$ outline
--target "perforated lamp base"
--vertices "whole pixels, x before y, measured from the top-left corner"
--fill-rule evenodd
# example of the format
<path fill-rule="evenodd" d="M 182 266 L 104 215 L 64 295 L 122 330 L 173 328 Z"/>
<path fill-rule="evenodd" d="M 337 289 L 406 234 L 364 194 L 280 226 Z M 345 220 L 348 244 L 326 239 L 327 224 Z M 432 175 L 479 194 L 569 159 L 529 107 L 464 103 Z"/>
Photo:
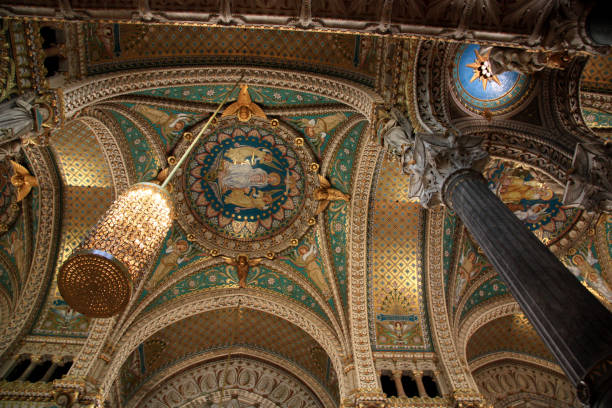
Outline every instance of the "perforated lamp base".
<path fill-rule="evenodd" d="M 127 268 L 109 253 L 98 250 L 81 250 L 74 253 L 60 268 L 57 281 L 59 291 L 68 305 L 78 312 L 86 316 L 96 318 L 106 318 L 116 315 L 125 309 L 131 296 L 132 284 Z"/>

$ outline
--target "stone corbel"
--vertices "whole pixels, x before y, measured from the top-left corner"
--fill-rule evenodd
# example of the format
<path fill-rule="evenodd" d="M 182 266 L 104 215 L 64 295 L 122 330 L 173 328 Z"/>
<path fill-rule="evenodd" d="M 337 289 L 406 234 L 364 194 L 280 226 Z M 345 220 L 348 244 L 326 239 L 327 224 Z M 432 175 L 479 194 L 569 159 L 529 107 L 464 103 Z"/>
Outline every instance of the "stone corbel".
<path fill-rule="evenodd" d="M 582 144 L 580 143 L 576 145 L 572 163 L 572 168 L 569 173 L 567 182 L 563 196 L 563 202 L 565 206 L 582 208 L 588 211 L 599 211 L 612 212 L 612 155 L 603 146 L 596 144 Z"/>
<path fill-rule="evenodd" d="M 385 408 L 387 403 L 387 399 L 384 393 L 377 389 L 373 389 L 371 390 L 361 390 L 355 395 L 354 400 L 354 408 Z"/>
<path fill-rule="evenodd" d="M 61 408 L 97 408 L 103 406 L 103 402 L 98 394 L 94 397 L 88 396 L 87 387 L 85 381 L 68 377 L 69 378 L 64 377 L 63 379 L 53 381 L 53 394 L 54 402 Z"/>

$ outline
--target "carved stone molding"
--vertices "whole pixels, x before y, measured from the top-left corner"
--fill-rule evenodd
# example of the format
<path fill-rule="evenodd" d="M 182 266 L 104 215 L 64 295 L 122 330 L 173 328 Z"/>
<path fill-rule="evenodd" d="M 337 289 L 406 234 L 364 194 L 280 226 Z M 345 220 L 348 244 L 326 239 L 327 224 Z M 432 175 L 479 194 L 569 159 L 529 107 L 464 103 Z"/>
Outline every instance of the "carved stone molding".
<path fill-rule="evenodd" d="M 342 352 L 341 345 L 326 323 L 319 316 L 299 305 L 280 296 L 243 288 L 238 294 L 235 290 L 226 290 L 222 289 L 183 297 L 169 305 L 162 310 L 155 310 L 135 324 L 115 343 L 116 347 L 110 363 L 104 371 L 100 380 L 102 395 L 107 396 L 110 391 L 111 385 L 116 378 L 121 367 L 131 352 L 141 343 L 155 333 L 172 324 L 188 317 L 208 311 L 240 306 L 268 313 L 290 322 L 301 328 L 318 342 L 331 359 L 333 366 L 337 373 L 343 373 Z M 344 376 L 338 375 L 340 396 L 346 396 L 348 392 L 346 386 Z"/>
<path fill-rule="evenodd" d="M 326 390 L 322 387 L 318 381 L 300 367 L 268 352 L 242 347 L 232 347 L 234 348 L 213 351 L 191 357 L 163 369 L 146 382 L 142 386 L 130 399 L 125 406 L 126 408 L 146 406 L 145 401 L 164 400 L 159 396 L 168 390 L 175 388 L 177 381 L 182 384 L 181 378 L 186 376 L 190 379 L 194 373 L 204 370 L 208 371 L 213 366 L 220 366 L 222 371 L 225 367 L 227 355 L 231 353 L 231 357 L 229 369 L 233 369 L 238 361 L 250 361 L 255 366 L 268 367 L 271 362 L 270 370 L 278 372 L 280 377 L 292 383 L 292 387 L 300 391 L 304 397 L 311 398 L 313 405 L 317 406 L 321 405 L 326 408 L 332 408 L 336 405 Z M 229 393 L 233 393 L 238 390 L 233 386 L 227 386 L 232 389 Z M 208 396 L 213 400 L 214 389 L 208 389 L 212 394 Z M 245 385 L 253 387 L 253 379 Z M 265 401 L 275 407 L 277 402 Z M 277 367 L 281 367 L 285 372 L 281 372 Z M 197 391 L 192 387 L 186 387 L 191 388 L 192 392 Z M 267 398 L 266 394 L 261 397 Z"/>
<path fill-rule="evenodd" d="M 113 135 L 108 128 L 101 122 L 101 118 L 83 116 L 79 118 L 92 132 L 96 137 L 106 157 L 108 165 L 113 181 L 114 191 L 116 196 L 126 190 L 135 180 L 131 178 L 132 174 L 128 170 L 128 163 L 126 159 L 126 151 L 121 149 L 123 140 L 123 135 Z"/>
<path fill-rule="evenodd" d="M 556 364 L 538 357 L 526 354 L 513 352 L 507 352 L 497 352 L 478 357 L 470 362 L 469 366 L 471 371 L 474 372 L 486 366 L 500 363 L 509 360 L 515 360 L 515 361 L 537 366 L 542 369 L 549 370 L 565 377 L 563 370 Z"/>
<path fill-rule="evenodd" d="M 567 408 L 581 406 L 576 397 L 575 389 L 566 378 L 554 371 L 547 370 L 540 366 L 512 361 L 504 360 L 485 366 L 475 371 L 474 376 L 479 387 L 486 399 L 496 407 L 510 407 L 521 401 L 537 401 L 548 407 Z"/>
<path fill-rule="evenodd" d="M 444 82 L 442 82 L 444 67 L 434 67 L 435 64 L 440 64 L 444 57 L 444 51 L 447 44 L 430 41 L 425 41 L 420 43 L 418 51 L 416 69 L 414 77 L 417 113 L 419 121 L 425 132 L 444 132 L 445 128 L 440 122 L 434 113 L 433 102 L 442 99 L 442 92 L 441 88 L 444 88 Z"/>
<path fill-rule="evenodd" d="M 429 211 L 427 221 L 427 239 L 425 257 L 427 280 L 426 278 L 427 287 L 429 316 L 431 316 L 431 331 L 435 348 L 440 353 L 440 365 L 452 390 L 457 390 L 456 398 L 462 398 L 465 393 L 465 399 L 469 400 L 478 394 L 476 385 L 464 362 L 459 359 L 455 340 L 452 331 L 446 306 L 445 292 L 441 289 L 444 287 L 443 245 L 444 219 L 445 209 L 437 208 Z"/>
<path fill-rule="evenodd" d="M 23 148 L 39 184 L 39 220 L 36 244 L 30 269 L 22 293 L 16 304 L 8 325 L 4 326 L 0 336 L 0 356 L 10 353 L 10 349 L 31 325 L 36 317 L 45 295 L 44 290 L 53 272 L 59 233 L 61 207 L 59 193 L 59 178 L 56 172 L 51 154 L 47 148 L 32 146 Z"/>
<path fill-rule="evenodd" d="M 497 299 L 483 307 L 476 308 L 470 313 L 465 318 L 458 327 L 456 341 L 458 353 L 461 360 L 467 363 L 467 345 L 472 335 L 480 328 L 492 321 L 505 316 L 517 313 L 523 313 L 517 302 L 510 296 Z"/>
<path fill-rule="evenodd" d="M 362 86 L 338 79 L 334 79 L 320 75 L 308 74 L 285 70 L 276 70 L 248 67 L 220 66 L 218 67 L 190 68 L 167 68 L 152 70 L 140 70 L 108 74 L 92 77 L 86 80 L 67 85 L 64 91 L 64 104 L 65 114 L 68 118 L 85 107 L 98 102 L 121 95 L 148 89 L 171 86 L 203 85 L 221 83 L 234 83 L 244 74 L 243 82 L 255 86 L 267 86 L 288 88 L 317 94 L 339 101 L 355 108 L 366 117 L 370 117 L 375 103 L 379 102 L 380 98 L 375 94 Z"/>
<path fill-rule="evenodd" d="M 353 357 L 357 379 L 357 388 L 374 392 L 380 392 L 377 375 L 374 367 L 370 341 L 367 302 L 367 243 L 368 209 L 375 166 L 382 151 L 382 146 L 365 140 L 362 144 L 363 148 L 356 159 L 357 167 L 353 184 L 349 223 L 350 230 L 348 248 L 350 273 L 348 279 L 349 318 L 353 351 Z"/>

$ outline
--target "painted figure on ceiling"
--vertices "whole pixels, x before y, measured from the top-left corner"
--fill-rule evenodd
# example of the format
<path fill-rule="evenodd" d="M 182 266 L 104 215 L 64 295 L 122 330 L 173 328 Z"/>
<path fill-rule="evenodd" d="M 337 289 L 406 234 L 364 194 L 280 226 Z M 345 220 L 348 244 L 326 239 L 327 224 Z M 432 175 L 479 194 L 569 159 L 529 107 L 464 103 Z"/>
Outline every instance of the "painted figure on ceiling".
<path fill-rule="evenodd" d="M 168 113 L 158 109 L 148 106 L 149 105 L 136 104 L 133 108 L 136 112 L 140 113 L 152 123 L 160 127 L 161 133 L 167 142 L 167 146 L 171 147 L 173 143 L 180 134 L 180 133 L 193 119 L 191 115 L 183 113 Z"/>
<path fill-rule="evenodd" d="M 335 128 L 341 123 L 346 120 L 347 116 L 343 113 L 338 113 L 331 115 L 314 119 L 302 118 L 294 122 L 301 128 L 302 128 L 305 134 L 314 146 L 319 147 L 325 140 L 333 130 Z"/>
<path fill-rule="evenodd" d="M 158 265 L 153 274 L 145 284 L 145 288 L 148 290 L 155 288 L 162 280 L 169 276 L 172 271 L 195 257 L 197 251 L 185 240 L 178 234 L 173 232 L 169 239 L 165 250 L 163 256 L 160 260 Z"/>
<path fill-rule="evenodd" d="M 570 258 L 573 264 L 567 267 L 578 277 L 582 276 L 586 282 L 609 302 L 612 302 L 612 285 L 604 279 L 598 269 L 599 265 L 599 262 L 593 253 L 590 247 L 585 254 L 579 253 Z"/>
<path fill-rule="evenodd" d="M 466 242 L 459 261 L 457 269 L 456 281 L 455 285 L 453 301 L 453 305 L 457 305 L 459 302 L 462 294 L 471 281 L 475 278 L 487 267 L 488 263 L 477 254 L 472 244 L 468 242 Z"/>
<path fill-rule="evenodd" d="M 297 250 L 298 257 L 296 257 L 295 262 L 297 265 L 302 267 L 307 271 L 308 275 L 322 292 L 325 298 L 328 299 L 331 297 L 331 292 L 323 274 L 322 269 L 319 263 L 317 246 L 310 242 L 308 245 L 301 245 Z"/>

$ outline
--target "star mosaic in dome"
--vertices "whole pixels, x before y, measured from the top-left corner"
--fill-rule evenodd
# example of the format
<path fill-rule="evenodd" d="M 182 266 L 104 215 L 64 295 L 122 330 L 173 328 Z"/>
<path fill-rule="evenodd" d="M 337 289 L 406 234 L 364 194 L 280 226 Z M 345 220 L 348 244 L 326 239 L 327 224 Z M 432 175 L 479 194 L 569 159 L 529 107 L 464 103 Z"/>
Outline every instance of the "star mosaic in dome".
<path fill-rule="evenodd" d="M 474 82 L 478 78 L 482 84 L 483 90 L 486 90 L 489 81 L 493 81 L 501 86 L 501 83 L 497 76 L 493 72 L 489 61 L 489 57 L 491 50 L 487 51 L 484 55 L 480 55 L 479 50 L 474 50 L 475 55 L 476 59 L 471 63 L 466 65 L 467 67 L 472 68 L 474 72 L 470 82 Z"/>

